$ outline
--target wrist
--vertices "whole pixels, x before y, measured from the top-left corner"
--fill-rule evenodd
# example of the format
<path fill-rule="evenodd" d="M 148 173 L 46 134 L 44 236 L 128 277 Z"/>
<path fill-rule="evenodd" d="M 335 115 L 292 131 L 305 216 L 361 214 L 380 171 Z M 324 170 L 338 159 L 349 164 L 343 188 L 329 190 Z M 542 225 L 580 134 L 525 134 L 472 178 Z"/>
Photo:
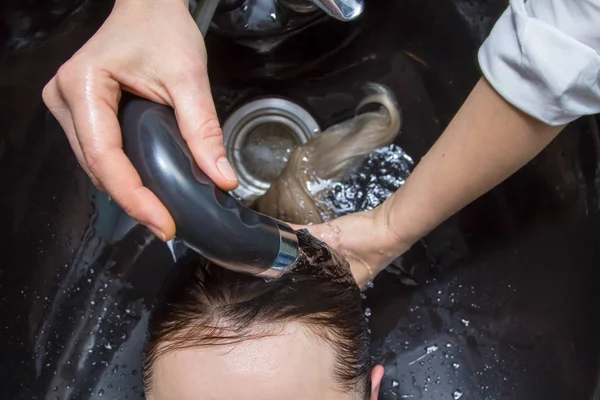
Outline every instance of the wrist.
<path fill-rule="evenodd" d="M 387 239 L 391 246 L 411 246 L 429 233 L 426 229 L 427 226 L 422 222 L 420 216 L 421 210 L 417 209 L 411 209 L 409 199 L 403 200 L 405 190 L 403 186 L 380 206 L 375 209 L 377 222 L 385 232 Z"/>
<path fill-rule="evenodd" d="M 174 4 L 179 5 L 183 4 L 187 8 L 189 8 L 189 0 L 115 0 L 115 7 L 126 4 L 128 5 L 133 4 L 137 7 L 142 7 L 146 8 L 151 6 L 160 5 L 169 5 Z"/>
<path fill-rule="evenodd" d="M 410 227 L 410 218 L 398 219 L 393 211 L 395 206 L 391 198 L 372 211 L 373 231 L 377 233 L 375 238 L 382 246 L 382 254 L 387 256 L 388 263 L 392 261 L 404 253 L 415 243 L 424 236 L 417 233 L 413 233 Z M 396 195 L 401 194 L 397 191 Z"/>
<path fill-rule="evenodd" d="M 344 238 L 343 243 L 348 246 L 346 254 L 346 258 L 355 259 L 350 263 L 353 267 L 353 274 L 361 287 L 369 281 L 373 279 L 382 271 L 394 260 L 410 248 L 414 242 L 409 243 L 397 236 L 390 230 L 385 218 L 385 211 L 382 207 L 378 207 L 371 211 L 360 212 L 343 218 L 351 218 L 355 220 L 353 233 L 346 229 L 346 234 L 350 233 L 354 238 Z"/>
<path fill-rule="evenodd" d="M 393 261 L 407 251 L 416 241 L 408 241 L 397 235 L 390 229 L 385 216 L 385 210 L 381 206 L 371 211 L 363 212 L 351 215 L 350 218 L 359 218 L 363 221 L 354 226 L 356 229 L 353 236 L 359 241 L 352 243 L 350 247 L 352 250 L 344 252 L 345 257 L 350 261 L 352 273 L 359 287 L 364 289 L 369 281 L 371 281 Z M 366 233 L 366 235 L 360 234 L 359 232 Z"/>

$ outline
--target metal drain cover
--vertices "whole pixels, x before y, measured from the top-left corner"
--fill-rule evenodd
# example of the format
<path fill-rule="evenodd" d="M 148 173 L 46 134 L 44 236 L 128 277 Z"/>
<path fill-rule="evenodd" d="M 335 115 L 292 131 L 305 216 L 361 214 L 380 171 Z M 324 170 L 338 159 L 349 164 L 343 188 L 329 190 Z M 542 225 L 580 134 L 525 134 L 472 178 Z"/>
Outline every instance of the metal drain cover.
<path fill-rule="evenodd" d="M 306 142 L 314 135 L 320 132 L 320 128 L 315 120 L 306 110 L 295 103 L 282 98 L 262 98 L 246 104 L 236 110 L 223 124 L 223 135 L 227 156 L 239 178 L 239 186 L 232 193 L 243 200 L 250 200 L 263 194 L 269 187 L 271 183 L 280 173 L 294 148 Z"/>

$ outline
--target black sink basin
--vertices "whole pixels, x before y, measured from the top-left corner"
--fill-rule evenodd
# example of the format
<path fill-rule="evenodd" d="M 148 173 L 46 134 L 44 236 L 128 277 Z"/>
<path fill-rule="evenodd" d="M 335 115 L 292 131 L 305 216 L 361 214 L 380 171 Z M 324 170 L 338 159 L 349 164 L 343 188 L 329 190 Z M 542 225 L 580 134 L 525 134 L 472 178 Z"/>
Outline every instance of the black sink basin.
<path fill-rule="evenodd" d="M 381 274 L 366 293 L 365 307 L 370 309 L 374 359 L 386 367 L 381 399 L 599 399 L 600 388 L 599 301 L 595 296 L 600 287 L 599 130 L 597 117 L 579 119 L 528 166 L 436 230 L 401 259 L 403 270 L 412 272 L 408 281 L 394 268 Z M 76 161 L 60 128 L 41 103 L 40 90 L 60 65 L 95 31 L 112 7 L 109 1 L 54 1 L 4 4 L 6 22 L 0 31 L 4 47 L 0 67 L 0 124 L 0 219 L 2 226 L 0 253 L 0 368 L 3 399 L 44 399 L 141 398 L 140 353 L 149 305 L 173 261 L 170 250 L 141 227 L 134 228 L 107 196 L 94 190 Z M 321 18 L 269 42 L 269 46 L 215 30 L 207 36 L 210 78 L 219 116 L 223 120 L 240 105 L 265 95 L 289 98 L 307 109 L 323 128 L 352 115 L 365 82 L 380 82 L 394 90 L 405 119 L 397 143 L 417 162 L 436 139 L 479 77 L 475 51 L 504 7 L 504 1 L 421 0 L 368 0 L 364 16 L 351 24 Z M 38 17 L 62 6 L 51 21 Z"/>

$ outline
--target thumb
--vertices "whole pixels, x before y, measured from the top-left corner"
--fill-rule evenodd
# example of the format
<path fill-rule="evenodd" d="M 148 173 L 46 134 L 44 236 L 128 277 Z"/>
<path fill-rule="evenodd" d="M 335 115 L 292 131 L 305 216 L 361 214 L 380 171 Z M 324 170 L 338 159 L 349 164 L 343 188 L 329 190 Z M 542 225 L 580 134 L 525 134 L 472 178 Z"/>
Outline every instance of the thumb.
<path fill-rule="evenodd" d="M 174 110 L 182 135 L 201 170 L 223 190 L 231 190 L 237 187 L 238 181 L 235 173 L 226 157 L 226 151 L 224 147 L 222 133 L 212 98 L 207 73 L 203 72 L 194 76 L 194 80 L 178 85 L 170 90 Z"/>

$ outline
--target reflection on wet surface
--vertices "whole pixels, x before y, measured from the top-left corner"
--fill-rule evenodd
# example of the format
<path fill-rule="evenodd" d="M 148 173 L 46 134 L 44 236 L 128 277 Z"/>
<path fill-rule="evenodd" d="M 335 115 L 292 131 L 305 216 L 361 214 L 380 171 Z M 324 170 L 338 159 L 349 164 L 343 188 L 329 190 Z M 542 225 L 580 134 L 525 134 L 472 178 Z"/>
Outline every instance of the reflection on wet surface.
<path fill-rule="evenodd" d="M 585 118 L 573 124 L 529 166 L 432 233 L 381 276 L 365 294 L 373 340 L 373 357 L 387 367 L 381 399 L 593 399 L 597 390 L 599 344 L 598 301 L 600 246 L 598 156 L 600 150 L 597 118 Z M 64 7 L 78 11 L 72 16 L 66 11 L 45 30 L 50 36 L 10 33 L 3 24 L 4 50 L 0 66 L 0 124 L 0 222 L 0 319 L 2 399 L 44 399 L 141 398 L 139 360 L 149 306 L 173 260 L 167 246 L 153 239 L 143 227 L 130 230 L 131 224 L 105 195 L 94 191 L 73 157 L 63 133 L 41 104 L 40 90 L 55 71 L 98 27 L 111 8 L 110 2 L 88 0 L 82 5 L 75 1 Z M 392 147 L 372 157 L 399 156 L 387 167 L 400 174 L 409 164 L 399 147 L 417 163 L 464 99 L 478 74 L 474 59 L 476 47 L 505 3 L 498 1 L 397 1 L 369 0 L 364 18 L 350 25 L 326 20 L 289 39 L 264 56 L 219 35 L 207 37 L 213 91 L 221 119 L 241 104 L 263 95 L 291 97 L 314 114 L 322 127 L 351 117 L 363 83 L 375 80 L 393 89 L 404 115 L 402 133 Z M 375 205 L 381 199 L 349 188 L 370 186 L 375 162 L 335 190 L 333 200 L 342 211 Z M 400 181 L 375 181 L 383 195 Z M 14 15 L 17 2 L 5 2 L 5 19 Z M 39 15 L 47 15 L 60 1 L 46 3 Z M 229 62 L 232 53 L 240 62 Z"/>

